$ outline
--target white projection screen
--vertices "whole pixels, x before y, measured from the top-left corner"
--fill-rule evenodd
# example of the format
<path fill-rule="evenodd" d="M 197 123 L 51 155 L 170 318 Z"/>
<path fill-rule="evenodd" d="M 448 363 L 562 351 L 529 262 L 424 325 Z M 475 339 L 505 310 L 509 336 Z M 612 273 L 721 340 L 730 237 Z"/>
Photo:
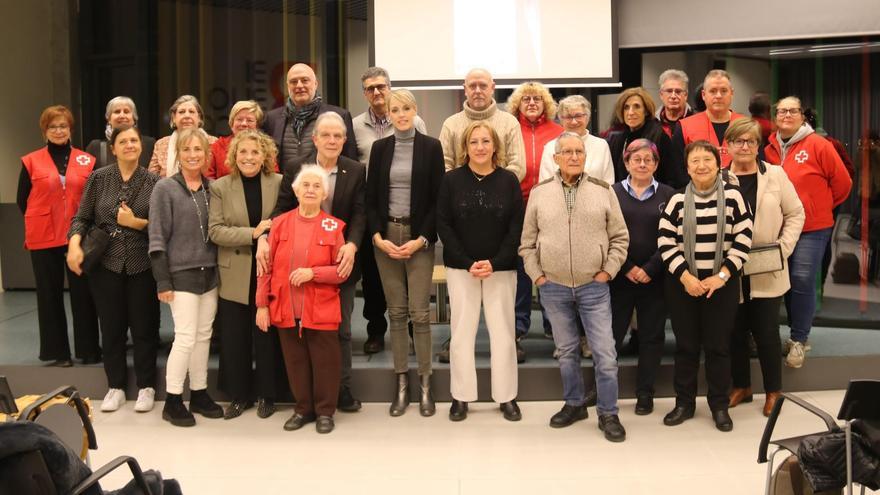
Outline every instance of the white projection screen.
<path fill-rule="evenodd" d="M 396 87 L 435 88 L 461 87 L 463 77 L 471 68 L 480 67 L 490 71 L 499 87 L 514 86 L 526 80 L 539 80 L 550 86 L 613 86 L 618 82 L 616 18 L 613 0 L 370 0 L 370 63 L 388 69 Z"/>

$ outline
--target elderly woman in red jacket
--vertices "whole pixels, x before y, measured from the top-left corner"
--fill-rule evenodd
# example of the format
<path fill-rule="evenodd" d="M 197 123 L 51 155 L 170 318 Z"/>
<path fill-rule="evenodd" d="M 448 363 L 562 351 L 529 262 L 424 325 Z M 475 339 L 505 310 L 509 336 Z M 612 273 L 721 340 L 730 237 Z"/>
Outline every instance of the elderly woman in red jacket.
<path fill-rule="evenodd" d="M 341 376 L 341 354 L 337 332 L 341 319 L 339 286 L 347 277 L 338 276 L 336 260 L 339 248 L 345 244 L 343 233 L 345 225 L 342 221 L 322 211 L 321 204 L 328 194 L 329 175 L 319 165 L 304 165 L 292 183 L 299 204 L 297 208 L 275 218 L 269 236 L 270 255 L 268 272 L 258 278 L 256 324 L 264 332 L 271 324 L 277 327 L 291 390 L 296 399 L 295 414 L 283 425 L 286 431 L 296 430 L 315 420 L 317 433 L 330 433 L 334 427 L 333 416 L 335 412 Z"/>

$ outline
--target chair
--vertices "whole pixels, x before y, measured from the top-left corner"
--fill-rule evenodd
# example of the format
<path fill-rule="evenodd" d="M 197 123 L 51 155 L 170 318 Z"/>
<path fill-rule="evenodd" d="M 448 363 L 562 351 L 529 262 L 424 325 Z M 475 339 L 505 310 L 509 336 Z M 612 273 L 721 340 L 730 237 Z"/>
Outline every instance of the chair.
<path fill-rule="evenodd" d="M 792 394 L 783 393 L 774 406 L 766 424 L 759 447 L 758 463 L 768 463 L 765 493 L 770 494 L 774 457 L 783 450 L 797 455 L 801 441 L 808 437 L 833 432 L 841 432 L 841 427 L 830 415 L 821 409 Z M 847 495 L 852 495 L 852 476 L 851 423 L 854 419 L 873 420 L 880 419 L 880 380 L 852 380 L 849 384 L 837 418 L 845 421 L 843 430 L 846 436 Z M 825 424 L 825 430 L 804 435 L 774 440 L 770 440 L 783 405 L 785 401 L 790 401 L 820 418 Z M 768 449 L 771 444 L 778 448 L 767 458 Z M 865 493 L 865 486 L 861 487 L 861 494 Z"/>

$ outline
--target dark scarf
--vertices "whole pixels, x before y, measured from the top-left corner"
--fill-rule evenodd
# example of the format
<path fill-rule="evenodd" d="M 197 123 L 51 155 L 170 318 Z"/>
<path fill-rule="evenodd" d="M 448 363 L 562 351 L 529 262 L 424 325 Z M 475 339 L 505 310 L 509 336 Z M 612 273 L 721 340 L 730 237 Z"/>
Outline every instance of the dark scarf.
<path fill-rule="evenodd" d="M 296 108 L 291 99 L 287 98 L 286 109 L 286 113 L 288 120 L 292 121 L 293 129 L 299 137 L 307 122 L 315 119 L 322 102 L 322 98 L 317 93 L 315 97 L 312 101 L 300 108 Z"/>

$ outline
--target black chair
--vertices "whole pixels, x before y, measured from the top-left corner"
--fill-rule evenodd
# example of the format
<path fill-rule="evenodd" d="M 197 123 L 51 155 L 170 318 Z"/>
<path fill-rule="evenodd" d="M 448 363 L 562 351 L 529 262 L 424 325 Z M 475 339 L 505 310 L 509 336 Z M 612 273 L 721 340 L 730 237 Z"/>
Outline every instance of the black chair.
<path fill-rule="evenodd" d="M 837 418 L 845 421 L 843 429 L 827 412 L 792 394 L 784 393 L 776 402 L 765 427 L 759 447 L 758 463 L 768 463 L 765 493 L 769 495 L 770 491 L 775 455 L 784 450 L 796 456 L 802 440 L 811 436 L 844 431 L 846 436 L 846 448 L 847 494 L 852 495 L 852 473 L 851 424 L 854 419 L 873 420 L 880 420 L 880 380 L 852 380 L 849 384 Z M 771 438 L 783 405 L 785 401 L 790 401 L 820 418 L 825 424 L 826 430 L 798 436 L 773 440 Z M 770 444 L 777 447 L 768 459 L 767 455 Z M 863 485 L 860 492 L 864 494 L 865 489 Z"/>

